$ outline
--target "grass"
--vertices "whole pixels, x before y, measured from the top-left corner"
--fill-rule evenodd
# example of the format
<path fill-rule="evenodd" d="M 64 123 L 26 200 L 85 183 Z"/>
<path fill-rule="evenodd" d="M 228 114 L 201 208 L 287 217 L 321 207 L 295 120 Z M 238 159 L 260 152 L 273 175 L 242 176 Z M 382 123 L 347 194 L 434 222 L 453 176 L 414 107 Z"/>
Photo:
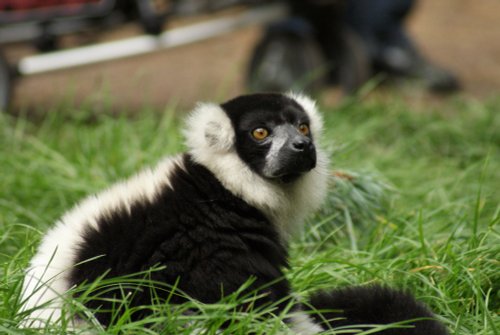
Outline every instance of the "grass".
<path fill-rule="evenodd" d="M 324 108 L 326 127 L 325 146 L 332 151 L 334 170 L 347 172 L 332 177 L 332 190 L 325 208 L 309 221 L 304 232 L 291 245 L 291 270 L 286 274 L 301 297 L 321 288 L 378 282 L 412 290 L 419 299 L 430 305 L 454 335 L 496 335 L 500 333 L 500 120 L 500 101 L 481 102 L 449 101 L 445 108 L 452 113 L 434 109 L 417 111 L 398 99 L 388 101 L 348 102 L 338 107 Z M 137 117 L 115 117 L 91 114 L 88 108 L 65 107 L 49 110 L 41 120 L 0 115 L 0 334 L 33 334 L 39 332 L 15 327 L 22 317 L 18 310 L 23 270 L 34 253 L 42 235 L 64 211 L 85 195 L 96 192 L 169 154 L 181 151 L 183 146 L 179 131 L 180 121 L 170 109 L 161 114 L 145 110 Z M 130 322 L 131 310 L 125 305 L 125 313 L 104 334 L 131 333 L 188 334 L 202 327 L 213 333 L 228 319 L 232 320 L 226 334 L 274 334 L 284 330 L 281 318 L 265 319 L 265 311 L 235 313 L 234 308 L 243 298 L 235 294 L 216 305 L 204 305 L 194 301 L 180 307 L 158 306 L 153 316 L 144 320 Z M 66 334 L 65 329 L 47 329 L 46 332 Z M 81 310 L 78 299 L 70 307 Z M 186 314 L 187 310 L 198 312 Z"/>

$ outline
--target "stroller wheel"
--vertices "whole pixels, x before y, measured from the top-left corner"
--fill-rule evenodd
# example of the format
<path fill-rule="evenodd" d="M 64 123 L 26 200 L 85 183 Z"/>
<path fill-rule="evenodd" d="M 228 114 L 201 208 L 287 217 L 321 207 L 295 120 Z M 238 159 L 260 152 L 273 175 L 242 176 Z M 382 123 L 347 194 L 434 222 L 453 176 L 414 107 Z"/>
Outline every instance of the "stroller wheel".
<path fill-rule="evenodd" d="M 292 89 L 304 91 L 311 93 L 316 92 L 324 86 L 327 72 L 321 53 L 312 36 L 304 29 L 298 30 L 296 26 L 285 23 L 275 27 L 270 27 L 254 50 L 248 69 L 247 78 L 247 85 L 249 90 L 254 92 L 261 91 L 286 91 Z"/>

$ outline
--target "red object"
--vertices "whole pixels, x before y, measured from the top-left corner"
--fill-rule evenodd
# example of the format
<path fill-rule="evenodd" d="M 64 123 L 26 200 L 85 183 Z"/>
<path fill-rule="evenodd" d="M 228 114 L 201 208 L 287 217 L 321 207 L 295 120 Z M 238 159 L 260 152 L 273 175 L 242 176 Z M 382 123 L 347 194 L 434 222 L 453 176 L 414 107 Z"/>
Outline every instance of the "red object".
<path fill-rule="evenodd" d="M 19 23 L 31 21 L 48 21 L 58 18 L 76 16 L 91 17 L 107 15 L 113 6 L 116 0 L 0 0 L 0 24 Z"/>
<path fill-rule="evenodd" d="M 37 9 L 55 7 L 59 7 L 80 5 L 92 3 L 97 3 L 101 0 L 0 0 L 0 11 L 19 11 Z"/>

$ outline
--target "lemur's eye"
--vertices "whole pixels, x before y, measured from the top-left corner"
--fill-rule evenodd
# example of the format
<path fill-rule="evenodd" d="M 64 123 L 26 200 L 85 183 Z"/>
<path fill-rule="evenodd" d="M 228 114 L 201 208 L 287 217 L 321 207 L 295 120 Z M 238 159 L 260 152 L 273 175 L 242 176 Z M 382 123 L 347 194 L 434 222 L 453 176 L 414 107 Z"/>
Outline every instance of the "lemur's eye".
<path fill-rule="evenodd" d="M 269 136 L 269 132 L 267 129 L 263 128 L 257 128 L 252 131 L 252 135 L 255 139 L 260 140 L 262 140 Z"/>
<path fill-rule="evenodd" d="M 309 135 L 310 131 L 309 126 L 306 124 L 300 124 L 298 128 L 298 129 L 300 132 L 302 134 L 306 136 Z"/>

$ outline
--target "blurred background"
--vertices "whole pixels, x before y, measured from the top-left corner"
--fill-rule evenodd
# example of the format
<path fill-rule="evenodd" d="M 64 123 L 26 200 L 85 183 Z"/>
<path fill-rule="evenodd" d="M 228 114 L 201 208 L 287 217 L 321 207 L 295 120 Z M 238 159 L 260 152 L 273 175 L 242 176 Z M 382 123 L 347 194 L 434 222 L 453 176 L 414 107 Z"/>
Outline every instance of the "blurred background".
<path fill-rule="evenodd" d="M 399 1 L 412 7 L 400 20 L 420 60 L 433 66 L 432 73 L 401 73 L 397 76 L 382 74 L 373 65 L 373 47 L 354 23 L 344 24 L 345 13 L 353 9 L 344 1 L 297 1 L 177 0 L 112 1 L 100 0 L 0 0 L 0 43 L 4 72 L 8 71 L 10 80 L 2 79 L 2 90 L 12 112 L 27 110 L 42 110 L 58 102 L 91 104 L 96 109 L 103 107 L 129 111 L 146 106 L 161 108 L 171 104 L 189 107 L 199 100 L 223 100 L 250 90 L 279 90 L 291 87 L 311 91 L 328 103 L 334 103 L 347 94 L 355 93 L 364 87 L 377 88 L 374 94 L 385 94 L 397 90 L 402 97 L 416 103 L 437 100 L 452 93 L 482 99 L 497 95 L 500 91 L 500 2 L 496 0 L 439 0 Z M 58 70 L 26 70 L 26 57 L 49 54 L 74 48 L 119 41 L 129 41 L 144 34 L 159 39 L 168 32 L 207 23 L 214 22 L 214 26 L 201 26 L 202 30 L 218 29 L 217 24 L 230 24 L 231 28 L 223 29 L 213 37 L 190 43 L 188 38 L 177 45 L 150 47 L 144 54 Z M 322 41 L 323 36 L 318 36 L 318 29 L 336 29 L 327 38 L 332 43 Z M 329 9 L 320 14 L 313 12 L 326 3 Z M 426 75 L 438 77 L 439 83 L 430 83 Z M 310 12 L 300 6 L 306 2 L 314 9 Z M 321 20 L 326 20 L 332 25 L 325 28 Z M 336 55 L 328 55 L 328 48 L 333 48 Z M 285 59 L 290 54 L 295 55 L 293 59 Z M 204 35 L 198 31 L 192 34 Z"/>

